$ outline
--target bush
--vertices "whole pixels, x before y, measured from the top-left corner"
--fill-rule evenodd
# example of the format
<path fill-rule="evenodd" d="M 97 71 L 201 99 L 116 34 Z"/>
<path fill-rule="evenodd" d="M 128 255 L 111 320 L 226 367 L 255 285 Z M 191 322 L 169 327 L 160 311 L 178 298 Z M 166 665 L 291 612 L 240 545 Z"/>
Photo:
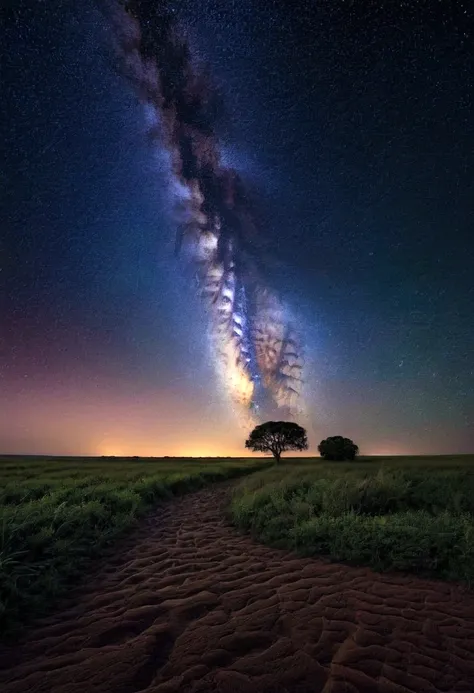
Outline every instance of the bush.
<path fill-rule="evenodd" d="M 332 436 L 322 440 L 318 447 L 321 457 L 326 460 L 336 461 L 351 460 L 355 459 L 359 452 L 359 448 L 351 439 L 340 436 Z"/>
<path fill-rule="evenodd" d="M 294 473 L 265 485 L 263 480 L 268 472 L 258 474 L 247 483 L 239 484 L 233 495 L 231 513 L 235 524 L 266 543 L 295 550 L 304 555 L 325 555 L 333 559 L 369 565 L 378 570 L 408 570 L 450 579 L 474 580 L 474 473 L 458 471 L 428 473 L 380 469 L 374 474 L 339 474 L 326 471 L 299 480 Z"/>

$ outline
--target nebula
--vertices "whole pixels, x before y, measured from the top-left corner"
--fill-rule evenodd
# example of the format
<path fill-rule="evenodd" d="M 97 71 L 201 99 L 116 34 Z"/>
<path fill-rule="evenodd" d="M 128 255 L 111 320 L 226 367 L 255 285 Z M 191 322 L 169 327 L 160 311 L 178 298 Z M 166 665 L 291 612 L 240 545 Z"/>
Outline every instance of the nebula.
<path fill-rule="evenodd" d="M 290 418 L 302 410 L 303 358 L 301 341 L 277 289 L 269 283 L 266 270 L 268 244 L 259 226 L 249 191 L 238 171 L 223 164 L 216 122 L 220 104 L 219 95 L 212 85 L 207 72 L 193 56 L 184 34 L 179 31 L 173 16 L 159 0 L 131 0 L 107 4 L 107 16 L 113 28 L 113 40 L 120 70 L 132 86 L 144 106 L 150 141 L 166 151 L 169 159 L 170 185 L 174 196 L 176 212 L 176 254 L 191 269 L 195 287 L 207 307 L 210 344 L 217 373 L 230 399 L 245 421 L 256 421 L 275 412 Z"/>

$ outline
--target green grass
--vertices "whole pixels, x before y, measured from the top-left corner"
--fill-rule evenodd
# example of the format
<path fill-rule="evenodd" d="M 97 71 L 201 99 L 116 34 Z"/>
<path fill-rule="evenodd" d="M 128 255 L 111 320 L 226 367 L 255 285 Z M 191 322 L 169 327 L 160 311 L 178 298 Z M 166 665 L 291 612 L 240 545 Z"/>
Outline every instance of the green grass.
<path fill-rule="evenodd" d="M 364 459 L 350 463 L 295 460 L 258 473 L 238 484 L 234 492 L 230 510 L 234 523 L 243 530 L 249 531 L 258 539 L 273 546 L 292 549 L 303 555 L 325 556 L 335 560 L 370 566 L 378 570 L 402 570 L 453 580 L 474 581 L 474 456 L 430 457 Z"/>
<path fill-rule="evenodd" d="M 262 465 L 262 461 L 242 459 L 192 460 L 188 459 L 54 458 L 0 457 L 0 633 L 12 632 L 24 622 L 44 613 L 56 599 L 73 583 L 81 579 L 92 559 L 98 556 L 121 535 L 135 525 L 140 517 L 158 503 L 179 494 L 200 488 L 209 483 L 250 473 Z"/>

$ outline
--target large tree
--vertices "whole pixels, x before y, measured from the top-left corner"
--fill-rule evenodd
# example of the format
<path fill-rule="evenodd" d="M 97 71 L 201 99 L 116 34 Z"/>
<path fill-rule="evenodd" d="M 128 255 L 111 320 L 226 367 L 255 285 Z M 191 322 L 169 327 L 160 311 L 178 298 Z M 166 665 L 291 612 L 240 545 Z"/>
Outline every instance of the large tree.
<path fill-rule="evenodd" d="M 245 447 L 257 452 L 269 452 L 273 454 L 276 462 L 279 462 L 283 452 L 290 450 L 295 450 L 299 451 L 308 449 L 307 435 L 305 429 L 293 422 L 277 421 L 269 421 L 255 427 L 248 438 L 245 443 Z"/>
<path fill-rule="evenodd" d="M 354 460 L 359 452 L 359 448 L 351 439 L 340 436 L 331 436 L 321 441 L 318 447 L 321 457 L 327 460 L 333 461 Z"/>

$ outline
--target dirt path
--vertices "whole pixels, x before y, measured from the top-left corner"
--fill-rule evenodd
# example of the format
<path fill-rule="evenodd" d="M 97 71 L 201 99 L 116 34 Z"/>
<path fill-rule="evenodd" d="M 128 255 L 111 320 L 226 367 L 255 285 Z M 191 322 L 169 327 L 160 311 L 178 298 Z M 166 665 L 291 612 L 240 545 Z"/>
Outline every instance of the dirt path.
<path fill-rule="evenodd" d="M 186 496 L 162 508 L 131 538 L 123 551 L 73 599 L 75 603 L 30 632 L 22 646 L 0 651 L 0 690 L 4 693 L 109 693 L 164 692 L 301 693 L 397 693 L 474 692 L 474 594 L 446 584 L 390 575 L 381 576 L 365 570 L 296 557 L 267 548 L 238 535 L 223 519 L 222 509 L 227 489 L 219 487 Z"/>

